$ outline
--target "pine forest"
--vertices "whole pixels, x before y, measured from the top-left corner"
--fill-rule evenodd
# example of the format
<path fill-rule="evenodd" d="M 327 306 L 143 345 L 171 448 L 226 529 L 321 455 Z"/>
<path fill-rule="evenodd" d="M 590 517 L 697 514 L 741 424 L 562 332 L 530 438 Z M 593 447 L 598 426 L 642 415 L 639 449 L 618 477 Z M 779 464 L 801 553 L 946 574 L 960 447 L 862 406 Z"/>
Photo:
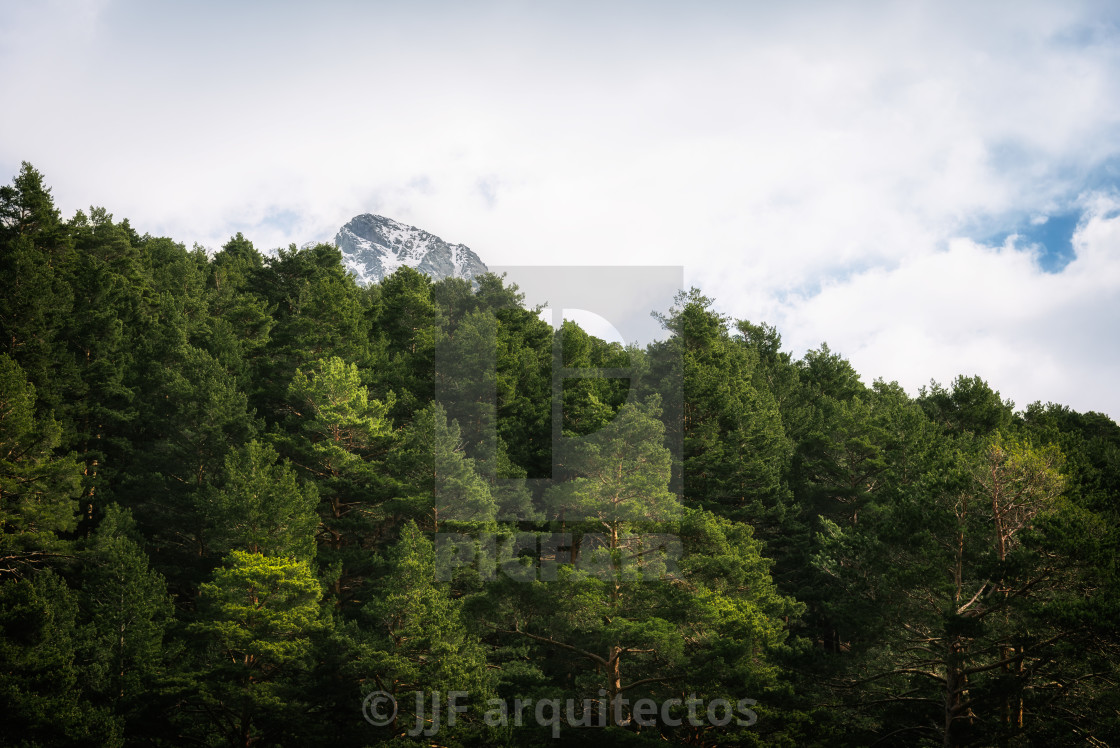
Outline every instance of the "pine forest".
<path fill-rule="evenodd" d="M 0 744 L 22 746 L 536 746 L 1105 746 L 1120 742 L 1120 429 L 1106 415 L 1037 402 L 1017 409 L 992 383 L 966 374 L 911 395 L 895 382 L 864 382 L 847 360 L 824 344 L 794 359 L 772 325 L 724 317 L 699 288 L 682 292 L 662 322 L 665 339 L 642 347 L 607 343 L 568 321 L 555 330 L 522 302 L 514 277 L 434 280 L 405 266 L 370 287 L 356 284 L 332 244 L 263 253 L 239 233 L 215 253 L 146 234 L 100 207 L 62 217 L 43 175 L 27 163 L 0 196 Z M 590 371 L 554 387 L 556 357 L 566 368 Z M 594 376 L 625 367 L 630 377 Z"/>

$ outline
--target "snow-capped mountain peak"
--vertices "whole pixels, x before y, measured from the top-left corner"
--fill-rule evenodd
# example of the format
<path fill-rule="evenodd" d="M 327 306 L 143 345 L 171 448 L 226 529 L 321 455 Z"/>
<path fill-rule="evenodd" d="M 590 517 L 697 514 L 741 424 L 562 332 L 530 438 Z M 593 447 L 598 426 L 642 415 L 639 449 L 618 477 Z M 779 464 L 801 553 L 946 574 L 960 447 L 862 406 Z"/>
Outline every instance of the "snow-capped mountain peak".
<path fill-rule="evenodd" d="M 425 231 L 379 215 L 363 214 L 352 219 L 338 231 L 333 242 L 342 252 L 344 265 L 362 285 L 378 282 L 401 266 L 406 265 L 427 274 L 436 280 L 448 277 L 458 277 L 469 279 L 487 272 L 487 268 L 473 251 L 461 244 L 453 245 Z"/>

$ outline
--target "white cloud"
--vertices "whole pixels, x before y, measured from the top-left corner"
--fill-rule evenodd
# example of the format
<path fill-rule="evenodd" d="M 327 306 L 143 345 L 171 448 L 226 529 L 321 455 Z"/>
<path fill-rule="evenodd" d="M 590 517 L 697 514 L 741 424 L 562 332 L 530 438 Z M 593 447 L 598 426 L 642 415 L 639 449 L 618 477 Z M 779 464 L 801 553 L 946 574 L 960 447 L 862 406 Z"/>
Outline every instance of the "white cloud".
<path fill-rule="evenodd" d="M 1075 235 L 1076 258 L 1060 273 L 1042 273 L 1032 255 L 1007 244 L 995 248 L 964 240 L 953 240 L 948 250 L 911 258 L 891 270 L 876 268 L 829 286 L 812 298 L 786 308 L 781 326 L 794 349 L 814 347 L 824 340 L 843 353 L 865 374 L 899 381 L 912 391 L 934 379 L 946 385 L 958 374 L 978 374 L 1023 408 L 1032 401 L 1057 402 L 1082 410 L 1095 410 L 1115 416 L 1120 412 L 1120 398 L 1108 384 L 1120 369 L 1120 349 L 1115 344 L 1115 326 L 1120 317 L 1120 217 L 1115 216 L 1116 200 L 1102 195 L 1087 200 L 1088 219 Z"/>
<path fill-rule="evenodd" d="M 471 246 L 490 264 L 684 264 L 687 277 L 735 317 L 775 321 L 801 349 L 825 338 L 865 372 L 909 382 L 983 369 L 1006 395 L 1062 400 L 1119 414 L 1105 363 L 1113 284 L 1090 292 L 1076 280 L 1090 253 L 1108 245 L 1091 220 L 1082 233 L 1084 254 L 1056 278 L 1039 274 L 1026 253 L 975 246 L 956 238 L 986 236 L 1071 207 L 1120 156 L 1120 47 L 1114 8 L 1094 3 L 936 3 L 800 4 L 794 9 L 714 2 L 698 8 L 658 3 L 422 3 L 415 7 L 360 3 L 200 4 L 169 6 L 122 0 L 86 4 L 84 13 L 66 15 L 24 4 L 0 6 L 0 100 L 17 103 L 0 122 L 0 165 L 13 175 L 24 158 L 43 170 L 64 213 L 97 202 L 142 230 L 216 247 L 239 229 L 263 249 L 328 237 L 357 212 L 377 211 Z M 1070 331 L 1091 320 L 1098 351 L 1075 345 Z M 992 322 L 969 328 L 980 313 Z M 1044 356 L 1029 364 L 1026 349 Z"/>

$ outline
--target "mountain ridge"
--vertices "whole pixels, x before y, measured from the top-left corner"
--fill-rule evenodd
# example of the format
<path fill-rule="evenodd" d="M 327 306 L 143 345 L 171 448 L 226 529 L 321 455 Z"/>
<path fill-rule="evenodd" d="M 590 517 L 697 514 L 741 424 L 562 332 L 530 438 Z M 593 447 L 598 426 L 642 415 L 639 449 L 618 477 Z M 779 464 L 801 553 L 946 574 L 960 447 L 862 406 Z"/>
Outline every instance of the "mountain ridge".
<path fill-rule="evenodd" d="M 470 248 L 462 244 L 452 244 L 424 230 L 380 215 L 365 213 L 354 217 L 343 226 L 334 237 L 334 244 L 342 252 L 344 265 L 363 286 L 378 282 L 404 264 L 437 279 L 459 277 L 469 280 L 488 271 L 486 266 Z"/>

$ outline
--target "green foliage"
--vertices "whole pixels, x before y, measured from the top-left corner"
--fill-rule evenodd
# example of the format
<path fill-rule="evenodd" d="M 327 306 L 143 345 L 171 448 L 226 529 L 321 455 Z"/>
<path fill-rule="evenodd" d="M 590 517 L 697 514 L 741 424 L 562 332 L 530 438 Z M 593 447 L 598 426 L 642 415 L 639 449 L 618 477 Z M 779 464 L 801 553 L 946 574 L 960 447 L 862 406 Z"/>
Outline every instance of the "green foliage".
<path fill-rule="evenodd" d="M 265 675 L 278 669 L 304 663 L 307 652 L 307 636 L 317 625 L 317 603 L 321 596 L 321 590 L 306 561 L 274 557 L 235 550 L 227 557 L 226 564 L 215 573 L 213 582 L 203 584 L 199 589 L 203 606 L 209 606 L 212 620 L 194 625 L 194 630 L 213 639 L 225 658 L 237 663 L 247 671 L 257 671 Z"/>
<path fill-rule="evenodd" d="M 8 356 L 0 354 L 0 578 L 27 573 L 29 568 L 42 564 L 64 547 L 59 534 L 75 529 L 76 498 L 80 489 L 80 467 L 73 456 L 56 456 L 55 451 L 61 440 L 60 428 L 50 415 L 37 418 L 35 389 L 26 379 L 20 367 Z"/>
<path fill-rule="evenodd" d="M 769 565 L 749 526 L 697 511 L 684 511 L 669 485 L 672 461 L 664 439 L 657 398 L 643 404 L 622 406 L 611 423 L 597 433 L 576 442 L 563 459 L 574 477 L 550 490 L 546 501 L 573 531 L 573 563 L 559 562 L 555 578 L 526 579 L 510 567 L 472 605 L 505 648 L 523 640 L 541 666 L 528 682 L 543 689 L 542 681 L 566 684 L 563 695 L 596 703 L 596 692 L 618 708 L 601 717 L 610 725 L 630 724 L 630 710 L 620 699 L 654 698 L 658 701 L 690 694 L 723 699 L 744 688 L 760 689 L 772 683 L 779 673 L 769 657 L 784 639 L 784 616 L 797 613 L 796 603 L 779 595 L 769 577 Z M 655 728 L 669 740 L 695 740 L 701 733 L 659 722 Z M 508 679 L 504 687 L 527 688 Z"/>
<path fill-rule="evenodd" d="M 370 352 L 367 321 L 367 298 L 341 266 L 341 255 L 335 247 L 322 244 L 299 251 L 293 246 L 265 259 L 261 269 L 247 269 L 247 287 L 251 295 L 244 312 L 231 311 L 244 316 L 238 326 L 244 327 L 246 337 L 262 327 L 256 314 L 267 308 L 273 318 L 268 339 L 252 362 L 255 382 L 251 393 L 253 407 L 269 421 L 281 419 L 285 411 L 288 388 L 297 369 L 306 369 L 318 359 L 338 357 L 351 362 L 364 361 Z M 235 238 L 230 252 L 251 258 L 242 262 L 251 267 L 253 262 L 247 248 Z"/>
<path fill-rule="evenodd" d="M 342 577 L 334 587 L 339 598 L 352 596 L 370 570 L 370 558 L 362 546 L 385 517 L 383 504 L 392 485 L 379 464 L 388 449 L 392 426 L 389 413 L 396 399 L 392 392 L 382 401 L 371 399 L 356 366 L 335 357 L 317 361 L 310 371 L 297 370 L 288 392 L 295 436 L 283 439 L 283 443 L 293 461 L 318 486 L 322 562 L 327 566 L 341 563 Z"/>
<path fill-rule="evenodd" d="M 858 688 L 861 698 L 874 693 L 875 718 L 921 731 L 933 720 L 935 740 L 952 745 L 1007 740 L 1046 721 L 1067 692 L 1053 691 L 1050 684 L 1098 677 L 1061 652 L 1069 641 L 1088 640 L 1084 622 L 1056 614 L 1081 586 L 1074 559 L 1058 542 L 1063 526 L 1082 521 L 1063 506 L 1062 454 L 1052 446 L 1039 446 L 997 433 L 977 444 L 963 439 L 969 449 L 941 453 L 924 479 L 854 527 L 827 524 L 816 563 L 857 596 L 877 605 L 879 629 L 859 632 L 867 639 L 851 642 L 863 676 L 850 675 L 849 688 Z"/>
<path fill-rule="evenodd" d="M 400 449 L 394 456 L 394 462 L 405 469 L 403 483 L 413 495 L 414 507 L 410 513 L 418 517 L 425 516 L 426 523 L 435 531 L 454 531 L 458 529 L 480 529 L 492 525 L 496 517 L 497 507 L 488 483 L 475 471 L 475 461 L 464 454 L 458 423 L 448 420 L 445 412 L 439 404 L 433 404 L 419 412 L 400 440 Z"/>
<path fill-rule="evenodd" d="M 727 328 L 728 320 L 713 310 L 711 300 L 695 289 L 679 294 L 669 316 L 662 319 L 662 324 L 675 334 L 664 351 L 669 361 L 681 361 L 682 372 L 652 371 L 667 405 L 679 395 L 672 390 L 683 382 L 683 484 L 684 501 L 751 524 L 769 541 L 778 535 L 789 494 L 781 480 L 790 459 L 791 446 L 782 426 L 777 404 L 769 390 L 756 387 L 753 380 L 760 363 L 757 353 L 731 339 Z"/>
<path fill-rule="evenodd" d="M 64 745 L 91 746 L 122 746 L 121 725 L 106 708 L 93 705 L 82 693 L 86 673 L 80 669 L 76 660 L 77 643 L 81 635 L 76 621 L 77 607 L 74 594 L 61 579 L 50 571 L 42 571 L 31 578 L 0 583 L 0 660 L 4 665 L 0 672 L 0 706 L 5 717 L 0 722 L 0 742 L 13 745 L 41 746 Z"/>
<path fill-rule="evenodd" d="M 432 399 L 434 390 L 434 368 L 437 310 L 432 298 L 431 281 L 427 276 L 407 266 L 403 266 L 382 281 L 376 305 L 371 311 L 372 321 L 372 340 L 376 347 L 383 352 L 384 359 L 379 362 L 376 385 L 380 388 L 401 394 L 393 412 L 394 418 L 405 419 Z"/>
<path fill-rule="evenodd" d="M 253 390 L 253 372 L 265 366 L 267 350 L 274 324 L 273 311 L 265 300 L 248 291 L 251 280 L 262 272 L 264 259 L 239 232 L 216 256 L 208 269 L 207 292 L 210 313 L 206 316 L 206 325 L 198 334 L 199 341 L 237 378 L 243 391 Z"/>
<path fill-rule="evenodd" d="M 369 621 L 369 635 L 362 645 L 360 665 L 368 690 L 384 690 L 396 696 L 401 710 L 390 731 L 413 726 L 416 722 L 414 691 L 425 693 L 459 691 L 470 693 L 476 703 L 483 703 L 491 694 L 491 680 L 484 650 L 478 637 L 469 630 L 461 612 L 461 602 L 452 598 L 449 584 L 436 582 L 435 555 L 433 545 L 412 521 L 402 527 L 399 540 L 387 553 L 387 575 L 378 586 L 377 596 L 363 607 L 363 618 Z M 441 734 L 441 741 L 481 730 L 478 712 L 473 712 L 454 729 Z"/>
<path fill-rule="evenodd" d="M 500 443 L 505 445 L 511 462 L 524 470 L 529 479 L 552 476 L 552 377 L 554 332 L 531 310 L 525 309 L 511 299 L 520 299 L 515 286 L 505 287 L 495 276 L 486 276 L 480 283 L 479 298 L 497 319 L 496 366 L 497 429 Z"/>
<path fill-rule="evenodd" d="M 679 516 L 681 508 L 677 496 L 668 489 L 671 470 L 671 455 L 663 443 L 663 426 L 659 419 L 660 407 L 657 397 L 653 397 L 644 404 L 622 406 L 611 422 L 593 434 L 574 438 L 562 458 L 564 467 L 573 477 L 551 489 L 546 501 L 555 516 L 577 521 L 586 518 L 606 527 L 615 535 L 624 527 L 639 523 L 665 522 Z"/>
<path fill-rule="evenodd" d="M 73 256 L 72 243 L 64 230 L 43 176 L 25 161 L 12 185 L 0 188 L 0 300 L 0 352 L 11 356 L 19 363 L 38 392 L 45 409 L 54 409 L 63 404 L 64 398 L 57 371 L 61 350 L 60 334 L 74 303 L 74 293 L 65 280 L 66 268 Z"/>
<path fill-rule="evenodd" d="M 626 379 L 585 376 L 564 381 L 562 432 L 567 435 L 587 435 L 598 431 L 611 421 L 619 407 L 625 402 L 629 391 Z M 566 320 L 558 333 L 561 339 L 561 357 L 564 367 L 573 369 L 584 368 L 623 369 L 629 367 L 631 356 L 618 344 L 608 344 L 589 335 L 570 320 Z"/>
<path fill-rule="evenodd" d="M 967 433 L 982 437 L 1011 424 L 1013 403 L 1003 401 L 999 394 L 978 376 L 969 377 L 959 376 L 954 380 L 951 391 L 932 381 L 928 389 L 923 387 L 918 400 L 931 419 L 948 432 L 956 434 Z"/>
<path fill-rule="evenodd" d="M 235 549 L 253 553 L 311 561 L 315 554 L 315 537 L 319 519 L 316 511 L 319 499 L 315 484 L 300 485 L 288 461 L 279 462 L 278 453 L 269 445 L 252 441 L 243 447 L 232 451 L 226 456 L 224 484 L 212 494 L 207 513 L 211 526 L 211 545 L 224 551 Z"/>
<path fill-rule="evenodd" d="M 81 575 L 80 598 L 82 616 L 86 623 L 84 637 L 86 688 L 96 693 L 119 714 L 143 713 L 149 691 L 157 682 L 164 660 L 164 635 L 174 613 L 162 576 L 150 569 L 147 557 L 137 543 L 135 524 L 127 510 L 110 504 L 83 556 L 84 563 Z"/>
<path fill-rule="evenodd" d="M 1120 566 L 1120 427 L 1104 415 L 1037 403 L 1020 412 L 977 376 L 931 385 L 914 398 L 896 384 L 864 384 L 851 364 L 824 344 L 796 360 L 771 325 L 729 320 L 697 288 L 681 294 L 662 322 L 670 336 L 643 349 L 605 343 L 568 321 L 554 331 L 503 276 L 433 281 L 405 266 L 373 287 L 359 288 L 329 244 L 263 255 L 240 233 L 215 253 L 138 232 L 99 206 L 62 221 L 41 174 L 25 163 L 11 184 L 0 190 L 0 743 L 22 745 L 544 745 L 557 739 L 526 710 L 523 726 L 486 724 L 487 700 L 573 699 L 593 726 L 559 725 L 560 741 L 600 745 L 1103 745 L 1120 743 Z M 754 700 L 755 725 L 673 724 L 692 699 Z M 416 705 L 467 690 L 467 711 L 429 736 L 408 734 L 433 725 Z M 362 698 L 379 689 L 399 698 L 397 720 L 377 728 L 362 719 Z M 630 719 L 641 697 L 670 705 L 649 724 Z M 553 369 L 568 369 L 555 394 Z"/>
<path fill-rule="evenodd" d="M 804 386 L 811 392 L 813 397 L 823 397 L 843 401 L 863 393 L 865 389 L 857 373 L 848 361 L 830 350 L 826 342 L 818 349 L 808 351 L 803 359 L 797 363 Z"/>
<path fill-rule="evenodd" d="M 204 642 L 204 672 L 197 698 L 214 720 L 214 728 L 227 740 L 241 745 L 274 740 L 284 731 L 282 725 L 295 716 L 304 695 L 299 692 L 297 677 L 312 668 L 312 637 L 321 627 L 319 604 L 323 592 L 307 561 L 288 558 L 279 558 L 235 550 L 226 559 L 226 563 L 214 573 L 213 581 L 200 586 L 200 608 L 206 617 L 188 628 Z"/>

